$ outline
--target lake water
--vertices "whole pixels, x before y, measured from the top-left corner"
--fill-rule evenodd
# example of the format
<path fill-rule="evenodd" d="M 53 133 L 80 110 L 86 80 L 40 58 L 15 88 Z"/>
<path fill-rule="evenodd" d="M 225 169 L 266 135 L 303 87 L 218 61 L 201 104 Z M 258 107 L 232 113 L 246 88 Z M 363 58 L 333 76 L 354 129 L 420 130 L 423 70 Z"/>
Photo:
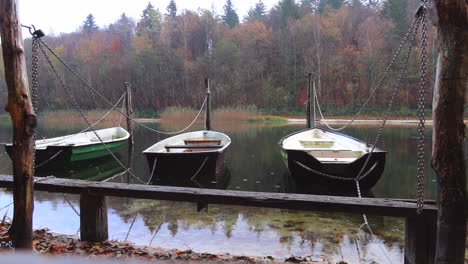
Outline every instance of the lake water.
<path fill-rule="evenodd" d="M 165 248 L 191 249 L 198 252 L 241 254 L 261 256 L 287 257 L 292 256 L 311 256 L 315 259 L 345 260 L 350 263 L 369 263 L 374 260 L 380 263 L 403 263 L 404 221 L 397 218 L 368 216 L 375 236 L 359 228 L 363 221 L 363 216 L 274 209 L 210 205 L 207 210 L 197 213 L 196 204 L 116 198 L 108 197 L 109 238 Z M 309 188 L 302 186 L 299 190 L 290 176 L 281 158 L 278 142 L 283 136 L 303 128 L 303 125 L 272 125 L 241 122 L 226 122 L 215 125 L 214 129 L 228 134 L 233 141 L 224 158 L 228 169 L 223 182 L 206 186 L 240 191 L 308 193 Z M 417 126 L 390 126 L 385 129 L 378 146 L 388 152 L 385 171 L 377 185 L 365 195 L 372 197 L 416 198 L 416 174 Z M 78 234 L 79 218 L 70 206 L 79 207 L 78 196 L 37 192 L 35 196 L 34 228 L 48 227 L 54 232 L 74 235 Z M 137 127 L 135 131 L 134 172 L 140 179 L 117 178 L 113 181 L 148 182 L 150 173 L 148 166 L 141 152 L 164 137 Z M 106 159 L 94 164 L 88 164 L 59 171 L 41 173 L 61 177 L 101 180 L 120 170 L 116 161 Z M 426 148 L 426 199 L 436 199 L 435 175 L 429 167 L 431 130 L 429 126 Z M 78 132 L 82 127 L 67 127 L 45 123 L 39 129 L 39 137 L 50 137 Z M 377 126 L 352 126 L 345 133 L 360 139 L 373 139 L 377 132 Z M 0 152 L 1 174 L 11 174 L 11 162 L 3 148 Z M 11 137 L 11 128 L 8 124 L 0 125 L 0 141 L 8 142 Z M 10 190 L 0 189 L 0 209 L 12 201 Z M 182 126 L 174 125 L 148 124 L 152 127 L 169 131 L 176 130 Z M 124 163 L 127 159 L 126 150 L 119 156 Z M 202 129 L 201 123 L 192 130 Z M 7 213 L 12 215 L 12 207 Z M 350 197 L 356 193 L 348 193 Z"/>

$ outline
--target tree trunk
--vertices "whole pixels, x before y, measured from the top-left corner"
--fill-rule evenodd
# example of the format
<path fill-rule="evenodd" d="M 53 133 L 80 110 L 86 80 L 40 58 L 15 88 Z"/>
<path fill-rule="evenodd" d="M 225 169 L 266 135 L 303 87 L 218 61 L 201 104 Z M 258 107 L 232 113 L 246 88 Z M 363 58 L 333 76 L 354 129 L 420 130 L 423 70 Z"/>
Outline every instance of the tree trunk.
<path fill-rule="evenodd" d="M 13 189 L 14 209 L 13 222 L 10 232 L 14 247 L 18 249 L 32 249 L 32 229 L 33 199 L 33 136 L 35 132 L 37 121 L 31 101 L 29 90 L 24 52 L 23 40 L 21 32 L 21 24 L 18 17 L 18 0 L 10 0 L 8 1 L 0 1 L 0 8 L 1 38 L 3 53 L 6 80 L 8 88 L 8 102 L 6 109 L 11 115 L 13 126 L 13 157 L 12 155 L 14 180 Z"/>
<path fill-rule="evenodd" d="M 466 95 L 468 64 L 468 2 L 461 0 L 435 0 L 435 11 L 439 20 L 435 22 L 438 27 L 438 51 L 437 68 L 434 92 L 433 105 L 434 132 L 433 139 L 433 156 L 432 165 L 437 174 L 438 180 L 438 210 L 436 263 L 463 264 L 465 255 L 466 223 L 466 171 L 463 146 L 465 127 L 463 122 L 464 108 L 464 102 Z"/>

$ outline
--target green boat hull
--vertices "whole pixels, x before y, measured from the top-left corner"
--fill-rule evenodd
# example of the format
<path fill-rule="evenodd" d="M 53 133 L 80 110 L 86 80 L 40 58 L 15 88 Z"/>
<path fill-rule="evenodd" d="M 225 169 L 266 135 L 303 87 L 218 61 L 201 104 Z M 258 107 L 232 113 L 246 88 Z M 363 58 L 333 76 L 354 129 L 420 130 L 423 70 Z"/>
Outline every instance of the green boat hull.
<path fill-rule="evenodd" d="M 121 151 L 126 141 L 117 141 L 119 142 L 106 143 L 106 146 L 102 144 L 98 144 L 82 146 L 77 146 L 72 148 L 72 153 L 70 159 L 71 162 L 83 161 L 86 160 L 95 159 L 103 157 L 110 155 L 109 151 L 105 148 L 107 146 L 112 153 L 117 153 Z"/>

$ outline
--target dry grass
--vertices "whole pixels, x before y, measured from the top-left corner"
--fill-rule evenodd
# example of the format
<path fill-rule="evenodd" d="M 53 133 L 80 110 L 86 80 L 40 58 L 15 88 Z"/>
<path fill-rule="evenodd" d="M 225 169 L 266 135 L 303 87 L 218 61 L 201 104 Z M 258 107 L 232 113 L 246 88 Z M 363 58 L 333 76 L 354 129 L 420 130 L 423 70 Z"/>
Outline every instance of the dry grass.
<path fill-rule="evenodd" d="M 212 120 L 213 122 L 234 121 L 249 120 L 253 118 L 259 114 L 251 107 L 237 107 L 235 108 L 223 108 L 217 109 L 213 111 Z M 189 108 L 177 107 L 171 107 L 166 109 L 161 113 L 160 118 L 162 123 L 168 122 L 189 123 L 194 119 L 198 112 L 197 110 Z M 198 122 L 201 122 L 204 120 L 205 112 L 202 112 Z"/>
<path fill-rule="evenodd" d="M 55 124 L 64 126 L 81 124 L 86 125 L 86 123 L 83 118 L 78 112 L 74 111 L 60 110 L 61 111 L 45 112 L 41 113 L 39 120 L 46 122 L 51 125 Z M 92 110 L 84 112 L 84 113 L 89 122 L 92 124 L 97 121 L 104 116 L 107 112 L 107 110 Z M 100 126 L 114 126 L 118 125 L 121 115 L 116 112 L 111 112 L 105 119 L 101 121 Z M 122 118 L 122 123 L 125 123 L 125 117 Z"/>

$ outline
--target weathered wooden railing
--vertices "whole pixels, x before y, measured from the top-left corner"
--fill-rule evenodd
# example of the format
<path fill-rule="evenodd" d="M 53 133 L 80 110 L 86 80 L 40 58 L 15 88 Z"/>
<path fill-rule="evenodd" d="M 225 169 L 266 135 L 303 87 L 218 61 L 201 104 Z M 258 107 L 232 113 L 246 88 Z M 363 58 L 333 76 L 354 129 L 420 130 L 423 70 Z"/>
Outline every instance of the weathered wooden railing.
<path fill-rule="evenodd" d="M 54 178 L 46 178 L 37 180 L 33 188 L 37 191 L 44 191 L 57 193 L 80 194 L 80 224 L 82 240 L 94 242 L 106 240 L 108 235 L 106 196 L 175 201 L 198 203 L 200 205 L 214 204 L 235 205 L 272 208 L 301 210 L 368 214 L 384 216 L 402 217 L 406 218 L 405 251 L 405 263 L 412 264 L 433 263 L 435 252 L 437 209 L 433 202 L 428 202 L 420 216 L 416 214 L 416 201 L 375 198 L 362 198 L 292 194 L 233 191 L 174 187 L 123 184 L 119 183 L 85 181 Z M 0 175 L 0 187 L 12 188 L 13 178 L 7 175 Z"/>

